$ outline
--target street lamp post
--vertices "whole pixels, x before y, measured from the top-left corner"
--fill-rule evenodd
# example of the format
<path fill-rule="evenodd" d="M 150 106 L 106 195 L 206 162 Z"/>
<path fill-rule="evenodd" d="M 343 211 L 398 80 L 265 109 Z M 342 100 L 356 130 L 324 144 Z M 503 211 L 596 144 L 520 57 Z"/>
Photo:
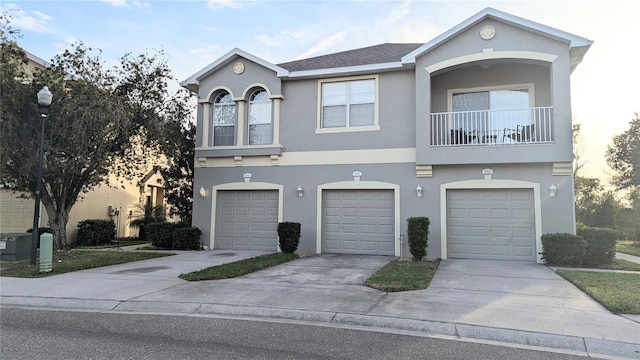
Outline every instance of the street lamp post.
<path fill-rule="evenodd" d="M 35 204 L 32 231 L 31 257 L 30 261 L 32 265 L 36 265 L 36 257 L 39 234 L 39 221 L 40 213 L 41 191 L 43 160 L 44 132 L 46 120 L 53 96 L 46 85 L 37 93 L 38 102 L 40 107 L 41 121 L 40 141 L 37 174 L 35 181 Z"/>

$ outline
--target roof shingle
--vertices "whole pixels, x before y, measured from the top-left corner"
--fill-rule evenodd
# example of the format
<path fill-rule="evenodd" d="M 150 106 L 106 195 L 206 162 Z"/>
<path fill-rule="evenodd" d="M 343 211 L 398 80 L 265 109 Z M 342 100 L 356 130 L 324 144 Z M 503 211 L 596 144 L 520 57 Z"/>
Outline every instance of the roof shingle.
<path fill-rule="evenodd" d="M 302 71 L 323 69 L 345 67 L 395 62 L 399 62 L 403 56 L 409 53 L 424 44 L 421 43 L 385 43 L 378 45 L 356 49 L 294 61 L 279 64 L 277 65 L 289 71 Z"/>

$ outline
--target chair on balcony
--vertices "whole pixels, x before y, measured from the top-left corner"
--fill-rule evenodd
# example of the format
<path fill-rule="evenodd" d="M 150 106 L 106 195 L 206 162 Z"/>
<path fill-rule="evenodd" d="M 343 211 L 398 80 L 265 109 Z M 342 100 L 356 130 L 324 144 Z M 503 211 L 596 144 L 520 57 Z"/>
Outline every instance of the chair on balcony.
<path fill-rule="evenodd" d="M 534 123 L 529 125 L 517 125 L 517 127 L 514 131 L 514 129 L 505 128 L 503 134 L 503 143 L 505 139 L 510 139 L 510 141 L 523 142 L 529 142 L 533 141 L 535 128 Z"/>
<path fill-rule="evenodd" d="M 450 144 L 466 144 L 471 143 L 475 138 L 476 140 L 476 135 L 468 133 L 461 128 L 459 129 L 452 129 L 451 132 L 451 140 Z"/>

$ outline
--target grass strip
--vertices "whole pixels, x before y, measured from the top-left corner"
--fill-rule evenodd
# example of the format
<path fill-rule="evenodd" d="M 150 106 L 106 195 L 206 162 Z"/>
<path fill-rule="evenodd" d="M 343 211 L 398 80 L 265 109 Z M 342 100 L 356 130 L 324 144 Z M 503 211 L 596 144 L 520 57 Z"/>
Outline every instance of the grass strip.
<path fill-rule="evenodd" d="M 640 256 L 640 242 L 628 241 L 617 241 L 616 246 L 616 251 L 622 253 L 628 254 L 631 255 Z"/>
<path fill-rule="evenodd" d="M 298 258 L 297 254 L 281 253 L 268 254 L 224 264 L 210 267 L 197 271 L 180 275 L 179 278 L 189 281 L 216 280 L 221 279 L 233 278 L 278 265 L 291 261 Z"/>
<path fill-rule="evenodd" d="M 407 260 L 393 260 L 375 273 L 366 281 L 364 285 L 384 292 L 395 292 L 426 289 L 430 283 L 433 276 L 439 264 L 439 260 L 405 261 Z"/>
<path fill-rule="evenodd" d="M 557 272 L 566 279 L 600 303 L 611 312 L 619 314 L 631 314 L 640 315 L 640 279 L 640 274 L 607 272 L 602 272 L 580 271 L 559 269 Z"/>
<path fill-rule="evenodd" d="M 39 273 L 39 265 L 30 265 L 29 261 L 23 261 L 11 262 L 3 261 L 0 265 L 0 276 L 32 278 L 35 277 L 41 277 L 106 266 L 137 261 L 167 256 L 174 255 L 169 253 L 138 253 L 118 251 L 104 251 L 82 250 L 80 251 L 72 250 L 70 251 L 55 251 L 53 257 L 52 272 L 44 273 Z"/>
<path fill-rule="evenodd" d="M 635 271 L 640 271 L 640 264 L 628 261 L 621 259 L 614 259 L 614 262 L 616 266 L 616 269 L 622 270 Z"/>

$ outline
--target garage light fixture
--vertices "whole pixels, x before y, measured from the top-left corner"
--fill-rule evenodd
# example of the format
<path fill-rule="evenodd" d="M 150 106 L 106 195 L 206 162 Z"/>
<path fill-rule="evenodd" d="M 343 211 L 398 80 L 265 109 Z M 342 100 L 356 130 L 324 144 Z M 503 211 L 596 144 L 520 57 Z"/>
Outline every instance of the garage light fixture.
<path fill-rule="evenodd" d="M 201 185 L 200 191 L 199 189 L 199 194 L 202 198 L 206 197 L 206 190 L 203 185 L 202 187 Z"/>
<path fill-rule="evenodd" d="M 555 198 L 556 196 L 557 191 L 557 187 L 553 184 L 549 187 L 549 195 L 551 198 Z"/>
<path fill-rule="evenodd" d="M 416 195 L 418 198 L 422 198 L 423 196 L 423 189 L 419 184 L 416 188 Z"/>
<path fill-rule="evenodd" d="M 304 196 L 304 191 L 303 187 L 299 186 L 298 185 L 297 191 L 298 197 L 301 198 Z"/>

